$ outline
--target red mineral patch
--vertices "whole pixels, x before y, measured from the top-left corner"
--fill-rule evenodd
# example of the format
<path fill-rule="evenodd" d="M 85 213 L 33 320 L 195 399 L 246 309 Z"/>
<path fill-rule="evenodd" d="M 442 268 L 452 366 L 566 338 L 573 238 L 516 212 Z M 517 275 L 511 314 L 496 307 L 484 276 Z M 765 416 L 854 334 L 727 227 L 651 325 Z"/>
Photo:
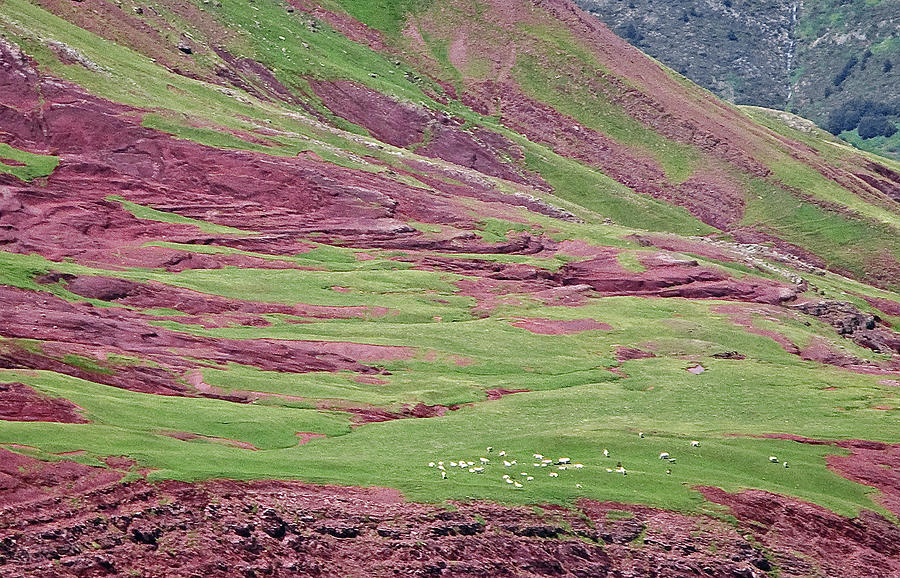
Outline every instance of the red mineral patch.
<path fill-rule="evenodd" d="M 40 394 L 27 385 L 13 382 L 14 383 L 0 383 L 0 420 L 15 421 L 37 421 L 67 423 L 89 423 L 80 414 L 80 408 L 68 400 L 57 398 L 51 398 Z"/>
<path fill-rule="evenodd" d="M 323 438 L 328 437 L 324 434 L 311 432 L 297 432 L 296 435 L 299 438 L 298 445 L 304 445 L 313 439 Z"/>
<path fill-rule="evenodd" d="M 487 400 L 497 400 L 506 395 L 527 392 L 531 390 L 525 389 L 515 389 L 497 388 L 485 390 Z"/>
<path fill-rule="evenodd" d="M 555 320 L 540 318 L 522 318 L 512 323 L 513 326 L 527 330 L 533 333 L 547 335 L 555 335 L 570 334 L 593 330 L 601 330 L 608 331 L 614 329 L 608 324 L 591 319 L 561 320 Z"/>

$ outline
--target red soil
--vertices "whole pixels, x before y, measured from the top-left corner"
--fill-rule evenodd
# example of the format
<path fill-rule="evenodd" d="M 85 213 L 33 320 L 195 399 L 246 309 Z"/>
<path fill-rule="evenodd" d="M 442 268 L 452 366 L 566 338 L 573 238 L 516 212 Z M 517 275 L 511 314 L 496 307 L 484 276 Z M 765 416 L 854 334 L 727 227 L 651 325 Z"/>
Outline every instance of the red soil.
<path fill-rule="evenodd" d="M 76 423 L 88 423 L 80 414 L 80 408 L 68 400 L 51 398 L 39 394 L 31 388 L 21 383 L 0 383 L 0 420 L 15 421 L 34 421 Z"/>
<path fill-rule="evenodd" d="M 757 490 L 747 490 L 733 495 L 718 488 L 704 487 L 699 489 L 708 500 L 728 506 L 739 521 L 741 531 L 750 532 L 771 551 L 780 576 L 806 576 L 810 574 L 885 577 L 896 576 L 900 571 L 900 528 L 882 516 L 865 510 L 852 522 L 818 506 Z"/>
<path fill-rule="evenodd" d="M 497 388 L 485 390 L 485 392 L 488 400 L 494 401 L 499 399 L 506 395 L 527 392 L 531 390 L 525 389 L 515 389 Z"/>
<path fill-rule="evenodd" d="M 511 323 L 513 326 L 528 330 L 533 333 L 547 335 L 557 335 L 578 333 L 593 330 L 599 330 L 608 331 L 614 329 L 608 324 L 591 319 L 561 320 L 556 320 L 537 318 L 523 318 Z"/>
<path fill-rule="evenodd" d="M 740 522 L 737 529 L 719 519 L 611 502 L 582 501 L 571 511 L 556 506 L 510 507 L 480 502 L 458 503 L 452 512 L 440 506 L 408 503 L 394 489 L 317 486 L 279 481 L 236 482 L 214 481 L 195 484 L 176 482 L 118 484 L 121 472 L 62 462 L 48 464 L 0 449 L 0 560 L 6 576 L 99 576 L 135 570 L 147 575 L 274 575 L 371 576 L 440 574 L 452 569 L 455 575 L 651 575 L 681 577 L 704 575 L 763 578 L 771 567 L 761 543 L 779 566 L 780 576 L 793 577 L 822 571 L 833 574 L 841 552 L 846 575 L 888 575 L 897 568 L 898 530 L 889 521 L 866 511 L 853 522 L 811 505 L 759 492 L 728 494 L 712 488 L 702 489 L 710 499 L 730 506 Z M 778 528 L 772 533 L 753 523 L 760 519 Z"/>
<path fill-rule="evenodd" d="M 896 316 L 900 316 L 900 303 L 889 299 L 879 298 L 861 295 L 869 304 L 887 315 Z"/>
<path fill-rule="evenodd" d="M 324 434 L 309 432 L 297 432 L 296 435 L 299 438 L 298 445 L 304 445 L 310 441 L 314 439 L 323 438 L 328 437 Z"/>
<path fill-rule="evenodd" d="M 631 347 L 617 346 L 616 349 L 616 359 L 621 363 L 630 360 L 643 359 L 656 357 L 654 353 Z"/>

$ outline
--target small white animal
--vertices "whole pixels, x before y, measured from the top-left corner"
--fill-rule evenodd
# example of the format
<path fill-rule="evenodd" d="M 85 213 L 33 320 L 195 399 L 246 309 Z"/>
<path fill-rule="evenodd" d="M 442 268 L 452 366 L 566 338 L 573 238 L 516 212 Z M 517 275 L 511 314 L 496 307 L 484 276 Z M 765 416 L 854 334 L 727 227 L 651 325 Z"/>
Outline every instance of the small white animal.
<path fill-rule="evenodd" d="M 505 467 L 510 467 L 513 465 L 512 462 L 505 460 L 504 459 L 503 463 Z"/>
<path fill-rule="evenodd" d="M 493 448 L 492 446 L 488 446 L 486 449 L 486 450 L 488 453 L 492 452 Z"/>
<path fill-rule="evenodd" d="M 775 456 L 769 456 L 769 458 L 768 458 L 771 463 L 778 463 L 779 459 Z"/>
<path fill-rule="evenodd" d="M 550 472 L 549 475 L 551 477 L 558 477 L 559 474 L 556 472 Z"/>
<path fill-rule="evenodd" d="M 639 432 L 639 438 L 643 438 L 642 439 L 645 437 L 643 432 Z"/>
<path fill-rule="evenodd" d="M 479 459 L 482 464 L 486 464 L 489 463 L 490 460 L 486 458 L 483 457 Z"/>
<path fill-rule="evenodd" d="M 581 469 L 585 466 L 584 465 L 580 463 L 575 463 L 573 467 L 577 469 Z"/>
<path fill-rule="evenodd" d="M 659 459 L 661 460 L 665 460 L 669 459 L 670 455 L 668 452 L 661 452 L 659 455 Z"/>
<path fill-rule="evenodd" d="M 576 484 L 576 488 L 580 488 L 578 489 L 582 488 L 582 485 L 581 484 Z"/>
<path fill-rule="evenodd" d="M 532 476 L 527 476 L 526 479 L 526 481 L 530 481 L 534 480 L 534 477 Z"/>
<path fill-rule="evenodd" d="M 433 467 L 431 468 L 435 467 L 435 462 L 429 462 L 428 465 L 428 467 Z M 451 465 L 453 465 L 452 463 Z"/>
<path fill-rule="evenodd" d="M 518 482 L 514 482 L 514 487 L 517 488 L 522 488 L 523 486 L 524 485 Z"/>
<path fill-rule="evenodd" d="M 449 463 L 451 467 L 457 467 L 457 462 L 453 461 L 449 462 Z"/>
<path fill-rule="evenodd" d="M 447 478 L 447 474 L 446 471 L 441 471 L 442 480 Z"/>
<path fill-rule="evenodd" d="M 603 452 L 604 456 L 608 458 L 609 456 L 609 451 L 606 449 L 604 449 Z"/>
<path fill-rule="evenodd" d="M 543 459 L 543 455 L 541 454 L 535 453 L 534 455 L 533 453 L 533 458 L 539 460 Z"/>
<path fill-rule="evenodd" d="M 559 458 L 558 459 L 558 463 L 561 464 L 569 464 L 571 460 L 567 457 L 561 457 Z"/>
<path fill-rule="evenodd" d="M 784 462 L 783 463 L 784 468 L 789 468 L 788 464 L 786 461 Z"/>
<path fill-rule="evenodd" d="M 506 456 L 506 452 L 504 451 L 500 451 L 498 455 L 502 457 L 505 456 Z"/>
<path fill-rule="evenodd" d="M 690 442 L 692 447 L 700 447 L 700 442 L 696 440 L 693 440 Z"/>

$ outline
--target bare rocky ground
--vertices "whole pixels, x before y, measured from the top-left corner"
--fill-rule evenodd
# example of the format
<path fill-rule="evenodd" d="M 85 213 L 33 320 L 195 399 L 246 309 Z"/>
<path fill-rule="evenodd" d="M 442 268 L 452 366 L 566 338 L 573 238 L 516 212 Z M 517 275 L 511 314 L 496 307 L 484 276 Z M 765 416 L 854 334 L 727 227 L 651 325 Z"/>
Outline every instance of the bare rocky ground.
<path fill-rule="evenodd" d="M 552 506 L 510 507 L 487 503 L 412 504 L 393 489 L 352 488 L 269 481 L 210 481 L 201 483 L 120 481 L 130 461 L 109 459 L 110 469 L 90 467 L 67 461 L 48 464 L 0 449 L 0 567 L 4 576 L 297 576 L 694 576 L 763 577 L 777 565 L 781 576 L 834 575 L 895 577 L 900 570 L 900 529 L 882 516 L 867 511 L 851 521 L 816 506 L 756 490 L 732 495 L 715 488 L 702 488 L 705 497 L 737 518 L 686 515 L 648 507 L 584 500 L 571 510 Z"/>

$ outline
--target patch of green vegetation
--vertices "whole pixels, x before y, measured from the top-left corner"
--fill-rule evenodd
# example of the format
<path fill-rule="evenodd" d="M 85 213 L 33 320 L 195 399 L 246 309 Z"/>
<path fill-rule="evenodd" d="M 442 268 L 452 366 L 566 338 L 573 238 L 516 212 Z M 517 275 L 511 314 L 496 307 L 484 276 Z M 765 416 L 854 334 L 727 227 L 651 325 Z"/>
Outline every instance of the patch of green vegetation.
<path fill-rule="evenodd" d="M 646 267 L 640 262 L 639 257 L 640 253 L 629 251 L 623 251 L 618 254 L 617 259 L 620 266 L 629 271 L 636 273 L 641 273 L 646 271 Z"/>
<path fill-rule="evenodd" d="M 23 181 L 29 182 L 35 179 L 48 176 L 55 170 L 59 163 L 59 158 L 55 156 L 30 153 L 0 142 L 0 173 L 12 175 Z"/>
<path fill-rule="evenodd" d="M 684 234 L 705 234 L 717 230 L 695 218 L 686 210 L 635 192 L 604 174 L 597 169 L 587 167 L 579 162 L 556 154 L 545 147 L 530 144 L 524 145 L 527 168 L 539 173 L 553 188 L 555 195 L 567 201 L 572 202 L 624 226 L 655 231 L 680 232 Z"/>
<path fill-rule="evenodd" d="M 215 234 L 248 236 L 256 234 L 253 232 L 215 224 L 206 221 L 185 217 L 176 213 L 158 210 L 126 200 L 120 196 L 112 195 L 105 199 L 120 203 L 123 208 L 139 219 L 177 224 L 192 225 L 206 233 Z"/>
<path fill-rule="evenodd" d="M 773 234 L 789 242 L 809 250 L 824 259 L 831 268 L 845 270 L 858 277 L 867 277 L 876 281 L 877 269 L 867 267 L 866 256 L 887 252 L 895 259 L 900 258 L 900 251 L 894 241 L 896 233 L 886 225 L 854 219 L 825 209 L 814 203 L 797 198 L 785 190 L 760 179 L 751 182 L 751 191 L 743 220 L 745 224 Z M 888 279 L 879 280 L 891 287 L 892 282 Z"/>
<path fill-rule="evenodd" d="M 407 21 L 408 15 L 417 13 L 425 9 L 431 4 L 432 0 L 331 0 L 328 4 L 337 4 L 356 19 L 373 28 L 394 36 L 399 35 Z"/>
<path fill-rule="evenodd" d="M 65 354 L 61 359 L 63 363 L 81 369 L 90 373 L 106 375 L 110 375 L 115 372 L 109 367 L 102 365 L 95 360 L 80 355 L 70 354 Z"/>
<path fill-rule="evenodd" d="M 525 54 L 519 54 L 513 72 L 516 79 L 529 96 L 551 105 L 558 111 L 571 117 L 588 128 L 598 131 L 623 144 L 648 153 L 661 164 L 669 180 L 676 185 L 689 178 L 700 159 L 700 153 L 691 147 L 669 140 L 643 125 L 623 110 L 597 94 L 596 88 L 574 84 L 569 76 L 552 81 L 544 67 L 539 64 L 535 58 Z M 598 71 L 582 70 L 587 78 L 597 77 L 602 81 Z"/>

